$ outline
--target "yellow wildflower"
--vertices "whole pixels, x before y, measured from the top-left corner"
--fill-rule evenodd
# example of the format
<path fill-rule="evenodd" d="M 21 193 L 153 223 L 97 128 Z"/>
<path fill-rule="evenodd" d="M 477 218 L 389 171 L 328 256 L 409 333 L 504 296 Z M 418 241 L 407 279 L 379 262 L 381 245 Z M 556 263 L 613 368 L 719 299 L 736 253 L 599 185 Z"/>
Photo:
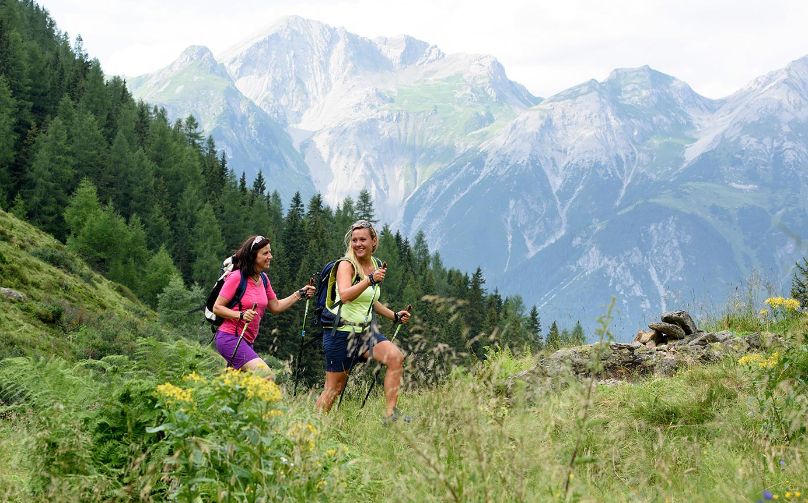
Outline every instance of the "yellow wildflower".
<path fill-rule="evenodd" d="M 315 446 L 315 441 L 320 432 L 310 423 L 303 423 L 297 422 L 290 427 L 288 434 L 292 439 L 303 447 L 308 450 L 313 450 Z"/>
<path fill-rule="evenodd" d="M 284 415 L 283 411 L 277 409 L 273 409 L 266 413 L 263 417 L 266 421 L 274 417 L 278 417 Z"/>
<path fill-rule="evenodd" d="M 765 300 L 764 303 L 774 308 L 779 306 L 782 305 L 785 300 L 783 297 L 770 297 Z"/>
<path fill-rule="evenodd" d="M 192 394 L 192 390 L 181 388 L 170 383 L 163 383 L 165 384 L 158 385 L 156 389 L 157 393 L 165 398 L 169 403 L 176 402 L 186 402 L 190 403 L 193 402 Z"/>
<path fill-rule="evenodd" d="M 768 316 L 769 312 L 767 309 L 761 309 L 759 312 L 760 317 L 765 318 Z"/>
<path fill-rule="evenodd" d="M 200 382 L 204 383 L 206 379 L 195 372 L 185 375 L 182 379 L 187 382 Z"/>
<path fill-rule="evenodd" d="M 776 366 L 780 359 L 780 355 L 779 352 L 774 352 L 769 358 L 764 361 L 759 362 L 759 366 L 762 368 L 772 368 Z"/>
<path fill-rule="evenodd" d="M 274 381 L 268 380 L 257 374 L 250 372 L 235 371 L 231 369 L 228 369 L 218 376 L 218 380 L 227 387 L 244 390 L 248 399 L 257 398 L 269 402 L 277 402 L 283 397 L 280 389 Z"/>
<path fill-rule="evenodd" d="M 337 453 L 337 450 L 332 448 L 333 449 L 329 449 L 326 451 L 326 455 L 330 457 L 335 457 Z"/>
<path fill-rule="evenodd" d="M 761 354 L 755 353 L 750 353 L 752 354 L 747 354 L 741 357 L 738 361 L 739 365 L 759 364 L 765 360 Z"/>

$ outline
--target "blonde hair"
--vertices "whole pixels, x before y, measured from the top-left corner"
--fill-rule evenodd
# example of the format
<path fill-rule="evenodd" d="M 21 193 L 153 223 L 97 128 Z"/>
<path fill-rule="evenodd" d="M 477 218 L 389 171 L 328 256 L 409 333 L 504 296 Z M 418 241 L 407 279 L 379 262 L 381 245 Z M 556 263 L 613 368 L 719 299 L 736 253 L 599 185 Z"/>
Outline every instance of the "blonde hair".
<path fill-rule="evenodd" d="M 372 245 L 371 256 L 371 262 L 372 260 L 372 254 L 376 249 L 378 245 L 378 235 L 371 222 L 364 220 L 359 220 L 353 224 L 344 237 L 344 243 L 346 247 L 346 251 L 343 259 L 349 261 L 352 265 L 359 279 L 362 280 L 367 276 L 362 267 L 360 267 L 359 262 L 352 249 L 351 244 L 352 233 L 356 230 L 367 229 L 369 232 L 371 239 L 377 241 Z"/>

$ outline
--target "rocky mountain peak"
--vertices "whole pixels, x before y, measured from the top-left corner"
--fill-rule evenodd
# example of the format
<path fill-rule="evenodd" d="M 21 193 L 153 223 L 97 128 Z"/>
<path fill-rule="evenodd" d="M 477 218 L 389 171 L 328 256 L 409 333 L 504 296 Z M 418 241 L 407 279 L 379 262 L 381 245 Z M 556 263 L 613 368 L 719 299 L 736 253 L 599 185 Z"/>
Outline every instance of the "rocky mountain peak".
<path fill-rule="evenodd" d="M 402 36 L 389 38 L 385 37 L 380 37 L 373 40 L 381 51 L 393 64 L 397 68 L 401 68 L 412 65 L 422 65 L 437 61 L 445 57 L 445 54 L 436 46 L 410 36 L 404 35 Z"/>

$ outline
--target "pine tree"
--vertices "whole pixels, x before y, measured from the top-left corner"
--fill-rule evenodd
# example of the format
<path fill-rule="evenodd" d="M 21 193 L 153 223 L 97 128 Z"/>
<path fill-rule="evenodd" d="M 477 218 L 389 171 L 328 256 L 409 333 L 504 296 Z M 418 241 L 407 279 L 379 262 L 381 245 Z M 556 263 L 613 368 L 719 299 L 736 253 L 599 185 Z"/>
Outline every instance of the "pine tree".
<path fill-rule="evenodd" d="M 5 206 L 5 201 L 12 196 L 10 189 L 12 188 L 10 167 L 15 157 L 15 147 L 17 136 L 14 130 L 16 111 L 16 102 L 11 95 L 11 91 L 4 77 L 0 74 L 0 188 L 0 205 Z"/>
<path fill-rule="evenodd" d="M 800 301 L 800 305 L 804 308 L 808 307 L 808 258 L 803 257 L 801 265 L 799 261 L 795 265 L 796 269 L 792 278 L 791 297 Z"/>
<path fill-rule="evenodd" d="M 478 266 L 471 278 L 466 300 L 467 304 L 465 310 L 465 321 L 469 329 L 469 336 L 472 340 L 472 351 L 478 357 L 483 357 L 483 345 L 479 337 L 482 331 L 486 309 L 484 302 L 485 292 L 483 286 L 485 282 L 481 269 Z"/>
<path fill-rule="evenodd" d="M 422 276 L 426 273 L 430 260 L 430 254 L 425 235 L 423 231 L 419 230 L 416 234 L 412 248 L 413 254 L 413 263 L 414 273 L 418 276 Z"/>
<path fill-rule="evenodd" d="M 293 277 L 294 284 L 305 282 L 310 276 L 321 270 L 324 264 L 331 260 L 329 242 L 326 238 L 332 225 L 331 218 L 327 211 L 319 192 L 310 199 L 304 225 L 305 239 L 307 243 L 305 256 L 301 263 L 300 268 Z"/>
<path fill-rule="evenodd" d="M 137 216 L 133 216 L 127 226 L 127 232 L 119 237 L 120 241 L 114 249 L 113 255 L 109 258 L 109 267 L 108 278 L 124 285 L 134 291 L 141 291 L 141 273 L 144 269 L 149 257 L 146 241 L 146 233 L 142 222 Z"/>
<path fill-rule="evenodd" d="M 155 175 L 156 167 L 149 159 L 143 149 L 139 148 L 134 154 L 132 164 L 125 165 L 132 170 L 121 174 L 117 192 L 118 196 L 127 200 L 122 206 L 122 211 L 128 208 L 128 215 L 136 214 L 142 217 L 147 224 L 148 234 L 151 240 L 153 236 L 151 230 L 155 225 L 148 221 L 155 207 L 166 202 L 158 200 L 158 192 L 155 188 Z M 151 250 L 157 248 L 150 245 Z"/>
<path fill-rule="evenodd" d="M 201 285 L 207 285 L 213 282 L 220 268 L 225 252 L 219 224 L 209 203 L 205 203 L 199 213 L 191 237 L 191 243 L 190 250 L 193 255 L 193 262 L 191 268 L 191 280 Z"/>
<path fill-rule="evenodd" d="M 78 253 L 94 268 L 103 274 L 109 274 L 112 264 L 117 263 L 122 256 L 127 253 L 126 247 L 129 240 L 129 229 L 124 219 L 115 213 L 111 207 L 105 207 L 91 215 L 86 221 L 84 225 L 74 237 L 68 241 L 68 246 Z"/>
<path fill-rule="evenodd" d="M 180 276 L 179 270 L 175 267 L 170 255 L 162 245 L 157 252 L 149 259 L 145 268 L 142 285 L 139 293 L 142 299 L 151 306 L 156 308 L 157 304 L 158 294 L 162 293 L 168 284 L 171 278 Z"/>
<path fill-rule="evenodd" d="M 203 151 L 202 160 L 202 171 L 203 175 L 206 200 L 210 202 L 217 213 L 221 210 L 220 206 L 221 202 L 221 191 L 226 181 L 227 173 L 222 163 L 224 162 L 224 153 L 222 153 L 222 160 L 218 159 L 214 139 L 210 135 L 206 141 Z"/>
<path fill-rule="evenodd" d="M 222 236 L 224 240 L 226 250 L 234 252 L 247 236 L 251 234 L 253 227 L 249 226 L 246 217 L 247 211 L 246 202 L 243 194 L 239 191 L 234 172 L 230 169 L 227 173 L 226 182 L 220 189 L 221 210 L 217 217 L 218 221 L 223 223 L 222 228 Z"/>
<path fill-rule="evenodd" d="M 27 211 L 24 200 L 21 193 L 18 192 L 16 195 L 11 207 L 10 212 L 18 218 L 22 220 L 27 220 Z"/>
<path fill-rule="evenodd" d="M 171 234 L 171 226 L 160 204 L 154 204 L 151 208 L 145 220 L 146 226 L 148 248 L 153 250 L 163 246 L 167 247 L 170 246 Z"/>
<path fill-rule="evenodd" d="M 361 189 L 356 205 L 355 212 L 358 219 L 363 219 L 375 224 L 377 220 L 375 216 L 375 212 L 371 195 L 367 189 Z"/>
<path fill-rule="evenodd" d="M 586 337 L 582 327 L 580 321 L 576 321 L 576 323 L 573 329 L 571 336 L 571 345 L 578 346 L 586 344 Z"/>
<path fill-rule="evenodd" d="M 105 201 L 113 196 L 113 186 L 117 181 L 116 173 L 109 169 L 109 160 L 108 145 L 98 124 L 96 117 L 87 111 L 80 108 L 75 114 L 73 123 L 70 128 L 71 147 L 73 155 L 77 177 L 82 178 L 87 177 L 93 180 L 101 199 Z"/>
<path fill-rule="evenodd" d="M 273 243 L 273 251 L 277 245 L 279 251 L 283 251 L 282 243 L 280 239 L 284 221 L 282 201 L 279 192 L 274 190 L 270 196 L 269 196 L 267 204 L 267 212 L 269 219 L 269 228 L 267 231 L 268 235 Z"/>
<path fill-rule="evenodd" d="M 539 313 L 537 308 L 534 304 L 529 312 L 528 329 L 529 333 L 534 342 L 537 347 L 541 347 L 543 343 L 541 324 Z"/>
<path fill-rule="evenodd" d="M 340 256 L 345 252 L 344 235 L 350 227 L 358 218 L 355 209 L 353 199 L 347 196 L 341 205 L 338 205 L 334 215 L 334 227 L 335 231 L 329 234 L 331 251 L 330 256 L 335 257 Z"/>
<path fill-rule="evenodd" d="M 176 207 L 174 218 L 170 220 L 172 230 L 171 241 L 172 256 L 176 265 L 181 272 L 184 278 L 191 278 L 193 259 L 192 253 L 188 253 L 188 249 L 192 246 L 192 234 L 196 225 L 201 207 L 201 202 L 202 198 L 199 191 L 190 189 L 183 192 L 178 204 Z"/>
<path fill-rule="evenodd" d="M 300 270 L 307 244 L 304 226 L 304 208 L 300 193 L 296 192 L 293 196 L 291 203 L 284 222 L 284 227 L 282 237 L 284 252 L 282 256 L 278 257 L 280 263 L 279 272 L 282 274 L 284 281 L 294 282 L 297 275 Z"/>
<path fill-rule="evenodd" d="M 383 288 L 386 298 L 394 298 L 398 297 L 405 283 L 405 270 L 400 256 L 401 248 L 397 243 L 396 239 L 389 226 L 385 225 L 379 233 L 379 244 L 373 255 L 379 259 L 387 263 L 387 273 L 383 284 Z"/>
<path fill-rule="evenodd" d="M 188 143 L 197 150 L 201 150 L 201 147 L 203 139 L 203 135 L 200 129 L 200 125 L 193 115 L 190 115 L 183 121 L 181 129 Z"/>
<path fill-rule="evenodd" d="M 200 327 L 199 318 L 188 315 L 188 312 L 198 307 L 204 303 L 204 294 L 201 287 L 186 288 L 180 275 L 172 276 L 164 289 L 158 296 L 158 311 L 161 321 L 167 326 L 171 326 L 183 334 L 196 333 Z"/>
<path fill-rule="evenodd" d="M 560 339 L 560 344 L 562 347 L 566 347 L 572 345 L 571 336 L 571 335 L 568 329 L 565 328 L 561 330 Z"/>
<path fill-rule="evenodd" d="M 111 185 L 109 195 L 119 212 L 128 218 L 134 213 L 133 205 L 137 200 L 133 197 L 135 188 L 140 185 L 140 180 L 136 179 L 138 171 L 137 160 L 131 151 L 123 133 L 118 132 L 110 150 L 110 166 L 114 172 L 114 181 Z M 146 195 L 141 193 L 140 198 Z"/>
<path fill-rule="evenodd" d="M 239 191 L 241 194 L 246 196 L 248 192 L 247 186 L 246 175 L 243 171 L 239 180 L 239 186 L 238 184 Z"/>
<path fill-rule="evenodd" d="M 260 169 L 254 180 L 252 186 L 252 193 L 255 198 L 262 198 L 265 196 L 267 188 L 265 180 L 263 175 Z"/>
<path fill-rule="evenodd" d="M 79 101 L 79 109 L 93 114 L 98 124 L 105 124 L 110 107 L 102 69 L 98 60 L 93 60 L 89 62 L 89 66 L 83 80 L 83 93 Z"/>
<path fill-rule="evenodd" d="M 59 117 L 53 119 L 46 133 L 40 136 L 36 146 L 36 154 L 29 174 L 25 199 L 34 222 L 46 231 L 62 240 L 66 237 L 62 212 L 68 201 L 69 192 L 74 185 L 74 167 L 66 129 Z"/>
<path fill-rule="evenodd" d="M 85 178 L 79 184 L 76 190 L 70 199 L 64 213 L 64 218 L 68 232 L 71 237 L 77 236 L 84 227 L 88 220 L 100 211 L 101 207 L 95 186 L 89 179 Z"/>
<path fill-rule="evenodd" d="M 560 348 L 562 343 L 561 338 L 558 327 L 556 321 L 553 321 L 547 336 L 546 343 L 547 348 L 552 350 L 556 350 Z"/>

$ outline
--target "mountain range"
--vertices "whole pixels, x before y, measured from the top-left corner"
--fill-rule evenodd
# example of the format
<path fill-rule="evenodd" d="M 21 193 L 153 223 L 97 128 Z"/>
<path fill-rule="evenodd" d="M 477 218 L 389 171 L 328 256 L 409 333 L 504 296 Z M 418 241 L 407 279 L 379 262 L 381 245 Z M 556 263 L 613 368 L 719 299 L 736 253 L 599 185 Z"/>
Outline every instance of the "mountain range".
<path fill-rule="evenodd" d="M 170 67 L 129 81 L 134 96 L 165 107 L 174 119 L 192 114 L 227 154 L 232 167 L 253 177 L 259 170 L 286 199 L 297 190 L 305 197 L 319 191 L 332 206 L 366 188 L 373 195 L 379 217 L 410 236 L 421 230 L 446 263 L 469 271 L 481 265 L 489 288 L 522 296 L 527 305 L 536 304 L 546 324 L 554 318 L 566 327 L 578 320 L 591 329 L 612 295 L 617 301 L 615 336 L 623 341 L 664 310 L 688 308 L 698 315 L 717 311 L 753 271 L 761 271 L 779 292 L 787 288 L 794 262 L 808 252 L 799 237 L 808 235 L 808 56 L 753 81 L 733 95 L 715 101 L 699 95 L 685 83 L 648 67 L 615 70 L 604 82 L 591 80 L 542 100 L 508 78 L 502 65 L 492 56 L 445 54 L 433 45 L 408 37 L 369 39 L 314 21 L 291 17 L 216 57 L 203 47 L 189 47 Z"/>

